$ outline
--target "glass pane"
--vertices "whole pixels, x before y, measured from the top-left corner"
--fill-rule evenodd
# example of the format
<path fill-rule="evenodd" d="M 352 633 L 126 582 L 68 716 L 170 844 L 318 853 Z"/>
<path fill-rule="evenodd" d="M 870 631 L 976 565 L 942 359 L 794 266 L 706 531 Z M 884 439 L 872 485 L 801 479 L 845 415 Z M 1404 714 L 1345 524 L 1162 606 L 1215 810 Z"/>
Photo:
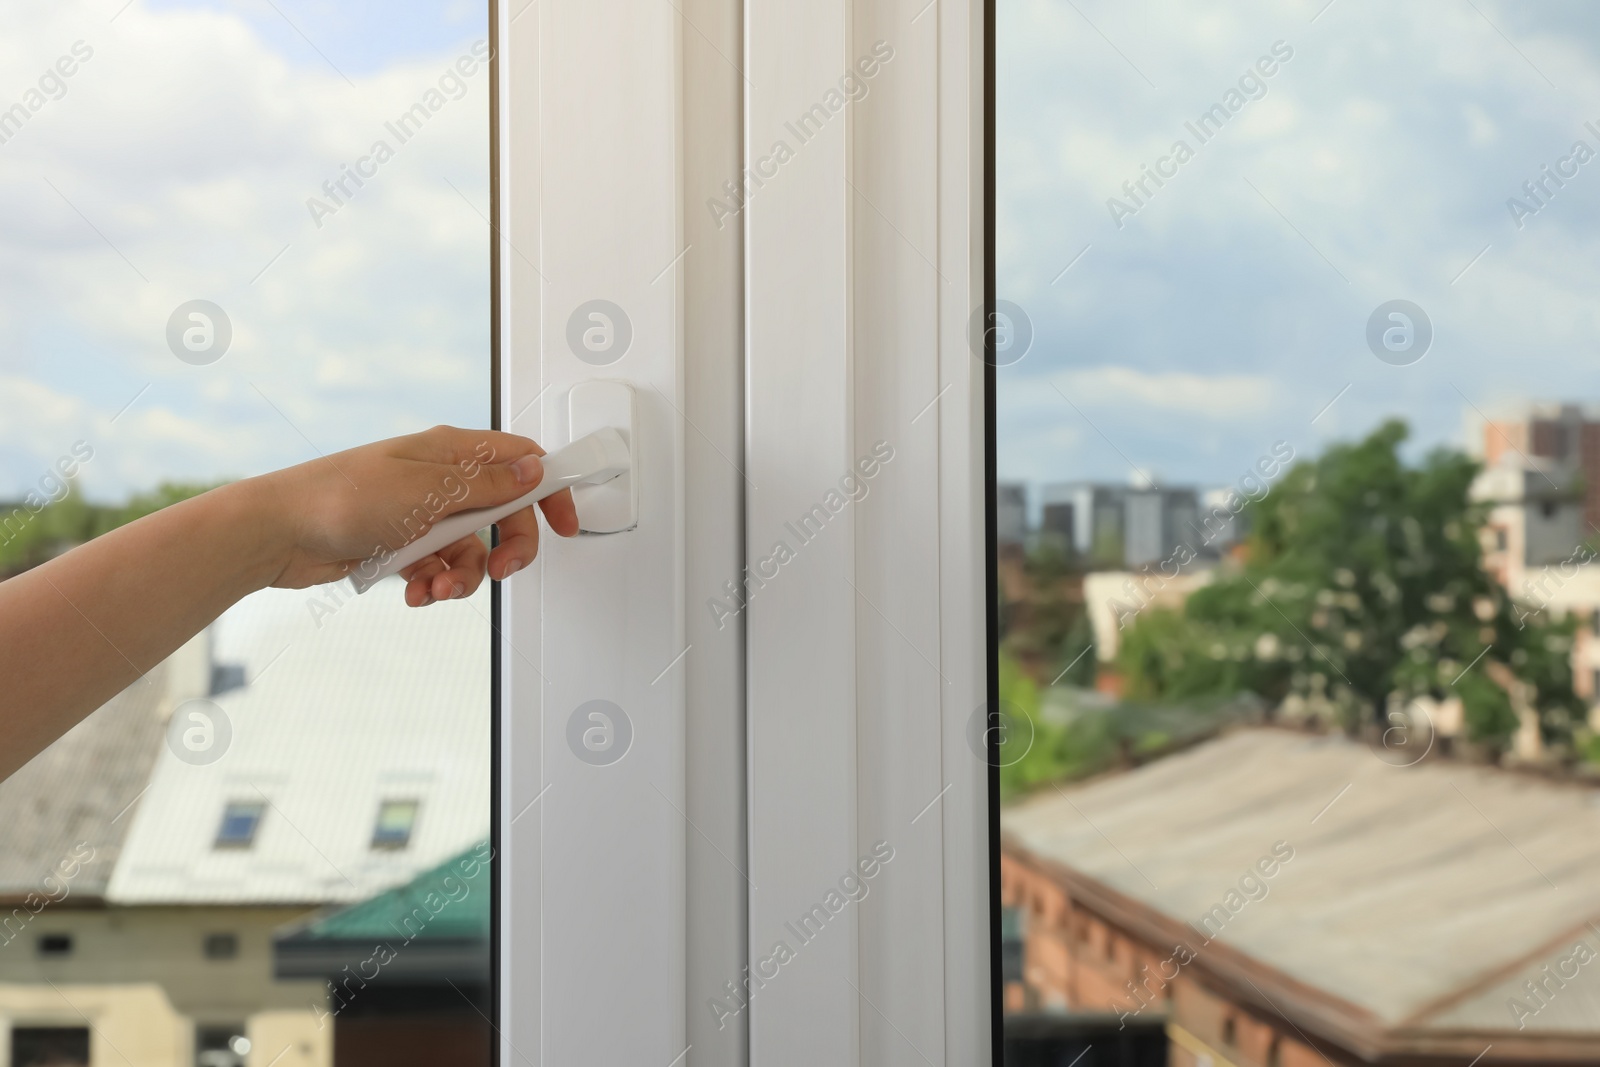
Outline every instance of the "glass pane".
<path fill-rule="evenodd" d="M 1600 11 L 1580 2 L 1429 4 L 1023 0 L 998 7 L 998 287 L 1010 332 L 998 377 L 1002 606 L 1002 906 L 1009 917 L 1003 994 L 1007 1064 L 1529 1063 L 1600 1057 L 1600 934 L 1591 921 L 1600 880 L 1599 799 L 1600 381 L 1592 290 L 1596 245 Z"/>
<path fill-rule="evenodd" d="M 366 0 L 113 0 L 6 7 L 0 25 L 0 181 L 0 577 L 11 576 L 110 528 L 206 488 L 437 424 L 486 426 L 490 395 L 488 4 L 441 0 L 395 5 Z M 263 592 L 243 601 L 168 661 L 143 672 L 125 691 L 0 787 L 0 944 L 0 1007 L 14 1064 L 138 1062 L 211 1066 L 489 1062 L 490 597 L 408 610 L 393 580 L 358 598 L 345 586 Z"/>

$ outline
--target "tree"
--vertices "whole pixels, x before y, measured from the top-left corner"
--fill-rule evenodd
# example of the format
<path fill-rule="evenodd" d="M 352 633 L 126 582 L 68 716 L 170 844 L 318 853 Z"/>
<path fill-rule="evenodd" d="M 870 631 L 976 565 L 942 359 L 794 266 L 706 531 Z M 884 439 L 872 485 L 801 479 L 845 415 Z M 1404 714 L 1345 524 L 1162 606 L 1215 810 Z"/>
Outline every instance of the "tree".
<path fill-rule="evenodd" d="M 1025 554 L 1022 570 L 1028 590 L 1023 603 L 1013 606 L 1006 619 L 1006 648 L 1026 662 L 1047 681 L 1059 679 L 1067 684 L 1092 688 L 1094 680 L 1094 655 L 1086 650 L 1092 646 L 1093 634 L 1081 598 L 1081 572 L 1065 539 L 1047 536 L 1038 538 Z"/>
<path fill-rule="evenodd" d="M 206 491 L 214 486 L 164 483 L 153 491 L 132 496 L 125 505 L 98 505 L 85 502 L 79 493 L 69 490 L 66 495 L 34 512 L 26 504 L 0 505 L 0 576 L 28 569 L 75 545 L 85 542 L 137 519 Z"/>
<path fill-rule="evenodd" d="M 1128 634 L 1119 657 L 1132 696 L 1182 697 L 1251 690 L 1276 703 L 1288 694 L 1328 694 L 1351 728 L 1384 718 L 1390 698 L 1458 696 L 1463 702 L 1469 737 L 1496 745 L 1504 745 L 1518 722 L 1507 684 L 1520 685 L 1528 693 L 1548 740 L 1566 740 L 1584 707 L 1573 690 L 1569 659 L 1575 623 L 1521 611 L 1482 566 L 1480 535 L 1486 509 L 1468 498 L 1479 464 L 1457 451 L 1436 448 L 1416 467 L 1407 467 L 1398 452 L 1408 433 L 1405 423 L 1392 419 L 1359 443 L 1331 446 L 1319 459 L 1294 465 L 1265 497 L 1249 505 L 1251 533 L 1242 570 L 1193 593 L 1180 612 L 1147 611 Z"/>

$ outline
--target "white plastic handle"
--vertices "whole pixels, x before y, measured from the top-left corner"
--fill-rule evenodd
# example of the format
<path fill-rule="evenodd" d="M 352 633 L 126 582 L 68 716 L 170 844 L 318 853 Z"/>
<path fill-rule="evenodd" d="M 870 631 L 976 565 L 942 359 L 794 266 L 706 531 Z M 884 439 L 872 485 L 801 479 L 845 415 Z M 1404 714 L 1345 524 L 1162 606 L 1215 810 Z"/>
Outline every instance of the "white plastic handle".
<path fill-rule="evenodd" d="M 438 551 L 560 491 L 578 485 L 604 483 L 628 471 L 631 463 L 628 442 L 618 429 L 606 428 L 591 433 L 543 458 L 544 475 L 538 486 L 526 495 L 504 505 L 462 511 L 438 521 L 423 535 L 397 551 L 380 553 L 363 562 L 349 578 L 357 593 L 363 593 L 382 579 L 398 572 Z"/>

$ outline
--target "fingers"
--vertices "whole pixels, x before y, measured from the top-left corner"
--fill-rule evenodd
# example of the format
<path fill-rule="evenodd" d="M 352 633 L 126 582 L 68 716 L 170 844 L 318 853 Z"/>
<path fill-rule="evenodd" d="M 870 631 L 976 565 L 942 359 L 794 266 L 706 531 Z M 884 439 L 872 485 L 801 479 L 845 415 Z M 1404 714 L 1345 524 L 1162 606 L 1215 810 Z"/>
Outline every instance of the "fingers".
<path fill-rule="evenodd" d="M 536 514 L 532 508 L 524 508 L 496 524 L 500 534 L 500 543 L 489 556 L 488 571 L 491 578 L 502 582 L 532 562 L 537 554 L 539 543 L 539 526 Z"/>
<path fill-rule="evenodd" d="M 541 458 L 547 451 L 529 438 L 493 431 L 440 426 L 402 440 L 416 458 L 451 469 L 436 472 L 442 479 L 449 479 L 449 501 L 442 514 L 506 503 L 535 490 L 545 475 Z M 580 526 L 570 490 L 564 490 L 539 504 L 552 529 L 561 536 L 574 536 Z"/>
<path fill-rule="evenodd" d="M 485 574 L 497 581 L 504 581 L 531 563 L 537 556 L 540 532 L 537 518 L 533 508 L 524 508 L 498 523 L 500 543 L 491 553 L 477 536 L 465 538 L 402 570 L 401 575 L 407 582 L 405 597 L 408 606 L 421 607 L 440 601 L 470 597 L 480 586 Z"/>
<path fill-rule="evenodd" d="M 403 570 L 402 576 L 407 582 L 405 597 L 408 606 L 419 607 L 445 600 L 460 599 L 471 596 L 482 583 L 489 554 L 488 549 L 480 538 L 474 535 L 456 542 Z"/>
<path fill-rule="evenodd" d="M 579 522 L 571 490 L 563 490 L 540 502 L 540 507 L 553 531 L 564 537 L 575 536 L 579 531 Z"/>
<path fill-rule="evenodd" d="M 422 607 L 436 602 L 432 590 L 432 578 L 448 570 L 448 564 L 436 553 L 401 571 L 401 576 L 406 580 L 405 601 L 409 607 Z"/>
<path fill-rule="evenodd" d="M 544 455 L 544 450 L 532 439 L 519 435 L 490 430 L 461 428 L 441 425 L 426 431 L 398 439 L 403 445 L 402 449 L 406 457 L 447 465 L 457 465 L 470 462 L 480 465 L 509 464 L 529 454 Z"/>
<path fill-rule="evenodd" d="M 458 484 L 466 488 L 464 492 L 451 494 L 451 499 L 441 514 L 453 514 L 459 511 L 500 505 L 517 499 L 536 489 L 545 476 L 544 467 L 539 454 L 528 454 L 509 464 L 482 465 L 470 476 L 462 477 Z M 579 524 L 571 491 L 563 490 L 540 502 L 540 507 L 553 530 L 561 536 L 573 536 L 578 532 Z"/>

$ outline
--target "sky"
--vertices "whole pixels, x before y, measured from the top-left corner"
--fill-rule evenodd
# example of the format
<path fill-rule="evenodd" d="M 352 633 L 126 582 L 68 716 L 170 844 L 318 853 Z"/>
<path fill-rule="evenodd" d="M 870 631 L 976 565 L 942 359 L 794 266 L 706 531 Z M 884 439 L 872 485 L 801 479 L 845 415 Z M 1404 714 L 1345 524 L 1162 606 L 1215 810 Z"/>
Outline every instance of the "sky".
<path fill-rule="evenodd" d="M 1229 485 L 1281 440 L 1304 456 L 1398 415 L 1413 424 L 1416 446 L 1470 443 L 1472 419 L 1529 400 L 1600 401 L 1595 301 L 1600 274 L 1600 158 L 1586 164 L 1518 227 L 1506 203 L 1581 140 L 1600 150 L 1600 39 L 1600 12 L 1582 0 L 1275 1 L 1005 0 L 998 13 L 998 292 L 1024 309 L 1035 331 L 1032 349 L 998 375 L 1001 477 L 1038 483 L 1085 478 L 1125 482 L 1137 472 L 1176 484 Z M 92 499 L 116 499 L 164 481 L 240 477 L 439 422 L 483 426 L 488 418 L 487 78 L 480 72 L 344 206 L 317 222 L 306 205 L 486 33 L 484 3 L 356 0 L 67 0 L 49 5 L 8 5 L 0 24 L 0 109 L 11 106 L 79 41 L 94 54 L 0 151 L 0 499 L 20 496 L 80 439 L 96 450 L 79 486 Z M 1435 334 L 1424 358 L 1403 367 L 1378 360 L 1364 336 L 1373 310 L 1394 299 L 1422 306 Z M 174 309 L 196 298 L 221 305 L 234 328 L 226 355 L 199 367 L 176 359 L 165 336 Z M 1232 91 L 1273 46 L 1235 114 L 1204 143 L 1185 126 Z M 1181 138 L 1194 154 L 1135 201 L 1122 186 L 1167 157 Z"/>
<path fill-rule="evenodd" d="M 1126 484 L 1136 471 L 1171 484 L 1230 485 L 1280 440 L 1305 456 L 1366 433 L 1388 416 L 1413 426 L 1413 456 L 1436 444 L 1468 446 L 1480 411 L 1494 416 L 1530 399 L 1599 402 L 1600 157 L 1580 166 L 1537 212 L 1515 220 L 1506 203 L 1547 164 L 1554 168 L 1580 138 L 1600 153 L 1600 77 L 1600 9 L 1579 0 L 1419 0 L 1189 1 L 1143 0 L 1007 0 L 999 5 L 997 131 L 998 295 L 1022 308 L 1035 330 L 1028 354 L 999 370 L 999 467 L 1002 479 L 1046 483 L 1086 478 Z M 1435 334 L 1426 355 L 1406 366 L 1380 361 L 1366 343 L 1368 318 L 1388 300 L 1410 300 L 1425 311 Z M 1204 143 L 1187 128 L 1277 44 L 1293 55 L 1247 85 L 1238 109 Z M 1193 152 L 1159 188 L 1148 180 L 1137 204 L 1122 189 L 1182 140 Z"/>
<path fill-rule="evenodd" d="M 482 427 L 489 418 L 488 75 L 482 67 L 403 146 L 384 129 L 487 35 L 486 5 L 455 0 L 381 5 L 374 0 L 233 0 L 66 0 L 46 5 L 6 5 L 0 27 L 0 111 L 20 101 L 63 56 L 90 53 L 13 136 L 0 145 L 0 499 L 20 497 L 81 439 L 95 450 L 78 486 L 88 498 L 111 501 L 169 480 L 205 481 L 252 475 L 360 443 L 445 422 Z M 168 320 L 191 299 L 220 305 L 233 328 L 222 358 L 199 366 L 176 358 L 167 341 Z M 307 202 L 383 137 L 395 152 L 336 212 L 314 219 Z"/>

